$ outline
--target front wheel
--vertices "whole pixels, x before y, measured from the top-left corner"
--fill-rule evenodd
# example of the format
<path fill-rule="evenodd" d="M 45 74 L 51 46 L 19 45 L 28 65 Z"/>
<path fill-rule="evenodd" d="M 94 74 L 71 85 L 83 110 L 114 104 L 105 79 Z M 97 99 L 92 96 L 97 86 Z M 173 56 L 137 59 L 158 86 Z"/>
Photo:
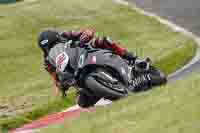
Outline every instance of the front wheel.
<path fill-rule="evenodd" d="M 93 95 L 97 96 L 96 97 L 109 99 L 110 100 L 116 100 L 127 95 L 127 91 L 125 86 L 119 81 L 111 75 L 108 73 L 104 71 L 100 70 L 100 71 L 93 72 L 89 74 L 86 76 L 85 81 L 85 88 L 89 90 L 92 94 Z"/>

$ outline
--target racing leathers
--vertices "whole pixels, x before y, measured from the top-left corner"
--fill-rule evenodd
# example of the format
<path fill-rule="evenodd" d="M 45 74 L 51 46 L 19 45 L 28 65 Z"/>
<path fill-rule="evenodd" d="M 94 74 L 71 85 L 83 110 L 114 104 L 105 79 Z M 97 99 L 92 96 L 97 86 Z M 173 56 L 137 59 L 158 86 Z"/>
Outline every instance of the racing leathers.
<path fill-rule="evenodd" d="M 130 53 L 124 48 L 120 46 L 120 44 L 114 41 L 113 41 L 108 37 L 94 37 L 95 32 L 91 29 L 83 29 L 85 30 L 75 31 L 65 31 L 61 33 L 60 34 L 61 37 L 63 41 L 61 41 L 59 47 L 57 47 L 58 50 L 54 50 L 54 55 L 53 55 L 56 61 L 56 56 L 59 56 L 59 51 L 60 50 L 64 48 L 64 47 L 60 46 L 63 44 L 64 45 L 66 41 L 72 40 L 72 42 L 78 41 L 79 43 L 79 47 L 84 47 L 84 44 L 90 42 L 92 43 L 90 43 L 94 48 L 107 49 L 113 51 L 113 53 L 114 53 L 128 60 L 135 60 L 136 58 L 136 56 L 134 56 Z M 73 77 L 74 70 L 71 66 L 67 66 L 70 67 L 67 69 L 71 71 L 70 72 L 68 75 L 72 76 L 70 82 L 65 82 L 65 80 L 60 80 L 58 76 L 60 76 L 59 75 L 56 69 L 56 65 L 52 65 L 57 63 L 49 60 L 49 56 L 48 55 L 44 55 L 44 66 L 45 68 L 49 73 L 53 79 L 56 85 L 61 91 L 64 97 L 66 95 L 65 91 L 71 86 L 74 84 Z M 57 51 L 58 53 L 55 53 L 55 51 Z"/>

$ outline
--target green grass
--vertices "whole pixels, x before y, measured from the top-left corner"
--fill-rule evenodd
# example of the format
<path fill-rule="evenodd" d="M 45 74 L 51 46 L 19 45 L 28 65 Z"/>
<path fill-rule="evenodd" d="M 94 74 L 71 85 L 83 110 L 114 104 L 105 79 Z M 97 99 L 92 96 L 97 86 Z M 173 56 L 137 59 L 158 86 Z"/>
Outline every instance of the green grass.
<path fill-rule="evenodd" d="M 1 118 L 0 124 L 3 131 L 12 128 L 16 127 L 25 123 L 29 123 L 38 118 L 45 115 L 44 114 L 48 115 L 47 114 L 47 112 L 57 112 L 64 108 L 68 107 L 74 103 L 71 99 L 67 99 L 63 100 L 64 99 L 59 99 L 59 100 L 48 102 L 46 106 L 44 108 L 44 105 L 40 106 L 41 107 L 37 106 L 36 108 L 31 109 L 31 110 L 26 112 L 21 115 L 17 115 L 12 117 L 9 117 Z"/>
<path fill-rule="evenodd" d="M 179 68 L 180 68 L 190 60 L 193 56 L 192 54 L 187 54 L 188 50 L 191 50 L 192 53 L 195 53 L 196 49 L 196 47 L 194 47 L 193 42 L 188 42 L 188 44 L 183 47 L 180 48 L 182 49 L 176 48 L 173 53 L 171 53 L 160 60 L 157 60 L 155 63 L 155 65 L 156 67 L 161 69 L 164 73 L 168 74 Z"/>
<path fill-rule="evenodd" d="M 9 5 L 0 5 L 0 61 L 0 83 L 1 87 L 0 92 L 0 127 L 5 128 L 15 127 L 25 122 L 30 121 L 42 115 L 60 110 L 64 108 L 63 106 L 59 106 L 60 102 L 60 98 L 56 97 L 53 84 L 49 76 L 42 68 L 42 57 L 40 52 L 36 45 L 37 37 L 38 32 L 47 27 L 53 27 L 64 30 L 77 30 L 84 27 L 93 27 L 97 32 L 97 36 L 107 35 L 122 43 L 122 45 L 131 51 L 137 53 L 139 57 L 150 56 L 157 66 L 168 74 L 179 68 L 189 60 L 195 54 L 195 44 L 193 40 L 176 32 L 174 32 L 154 19 L 140 14 L 126 6 L 115 4 L 110 0 L 103 0 L 99 1 L 89 0 L 38 0 L 31 2 L 27 1 Z M 62 104 L 72 105 L 74 94 L 72 91 L 69 102 L 62 100 Z M 51 106 L 57 104 L 56 108 L 51 108 Z M 19 120 L 18 117 L 23 118 Z"/>
<path fill-rule="evenodd" d="M 162 133 L 200 133 L 200 128 L 199 124 L 200 120 L 200 88 L 199 90 L 200 82 L 200 76 L 196 74 L 192 74 L 190 78 L 186 78 L 175 83 L 154 89 L 148 92 L 143 93 L 129 96 L 128 98 L 112 104 L 110 107 L 101 107 L 97 108 L 96 112 L 90 113 L 85 112 L 78 118 L 76 118 L 66 121 L 62 124 L 58 125 L 54 125 L 47 128 L 41 130 L 40 133 L 77 133 L 81 132 L 88 133 L 122 133 Z"/>
<path fill-rule="evenodd" d="M 0 0 L 0 4 L 12 4 L 18 2 L 23 0 Z"/>

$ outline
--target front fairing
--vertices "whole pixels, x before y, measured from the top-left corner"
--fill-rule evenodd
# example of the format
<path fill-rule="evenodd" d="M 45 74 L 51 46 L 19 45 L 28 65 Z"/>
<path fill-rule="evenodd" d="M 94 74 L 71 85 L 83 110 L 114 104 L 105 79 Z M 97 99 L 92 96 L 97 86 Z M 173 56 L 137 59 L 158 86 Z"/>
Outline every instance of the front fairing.
<path fill-rule="evenodd" d="M 99 49 L 87 48 L 73 47 L 72 49 L 71 45 L 65 44 L 59 45 L 65 48 L 64 52 L 65 51 L 69 57 L 70 66 L 75 70 L 75 75 L 81 70 L 88 66 L 108 66 L 113 69 L 117 71 L 122 79 L 123 79 L 124 83 L 128 85 L 128 83 L 130 80 L 130 68 L 124 60 L 119 56 L 112 53 L 111 51 L 107 50 Z"/>
<path fill-rule="evenodd" d="M 119 56 L 112 53 L 111 51 L 107 50 L 95 50 L 95 49 L 88 52 L 82 51 L 82 54 L 80 55 L 79 62 L 79 68 L 84 69 L 84 67 L 91 66 L 91 65 L 102 66 L 110 66 L 108 67 L 112 68 L 117 71 L 122 78 L 125 84 L 128 85 L 131 78 L 130 73 L 131 75 L 131 69 L 125 61 Z"/>

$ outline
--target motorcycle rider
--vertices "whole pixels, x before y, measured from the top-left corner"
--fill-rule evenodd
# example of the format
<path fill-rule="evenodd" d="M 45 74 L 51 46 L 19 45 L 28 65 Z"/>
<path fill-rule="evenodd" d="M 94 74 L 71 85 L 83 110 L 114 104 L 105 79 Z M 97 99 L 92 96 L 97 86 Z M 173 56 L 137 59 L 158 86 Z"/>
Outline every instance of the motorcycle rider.
<path fill-rule="evenodd" d="M 68 88 L 73 85 L 75 81 L 65 82 L 59 80 L 58 77 L 58 73 L 56 72 L 56 68 L 49 60 L 49 59 L 48 55 L 51 48 L 53 47 L 57 44 L 64 43 L 70 40 L 79 42 L 79 47 L 84 47 L 85 42 L 86 43 L 91 42 L 92 47 L 96 48 L 112 50 L 114 53 L 129 61 L 135 61 L 135 60 L 137 57 L 133 55 L 133 54 L 129 52 L 124 48 L 120 46 L 120 44 L 114 41 L 113 41 L 108 37 L 95 37 L 95 32 L 94 30 L 90 28 L 86 29 L 83 29 L 79 31 L 68 31 L 58 32 L 57 30 L 49 28 L 50 29 L 46 29 L 39 34 L 38 39 L 38 44 L 39 48 L 43 51 L 44 63 L 44 67 L 49 73 L 53 79 L 55 84 L 59 89 L 62 93 L 63 96 L 67 96 L 65 92 L 69 89 Z M 73 69 L 71 68 L 69 68 L 70 73 L 73 73 Z"/>

